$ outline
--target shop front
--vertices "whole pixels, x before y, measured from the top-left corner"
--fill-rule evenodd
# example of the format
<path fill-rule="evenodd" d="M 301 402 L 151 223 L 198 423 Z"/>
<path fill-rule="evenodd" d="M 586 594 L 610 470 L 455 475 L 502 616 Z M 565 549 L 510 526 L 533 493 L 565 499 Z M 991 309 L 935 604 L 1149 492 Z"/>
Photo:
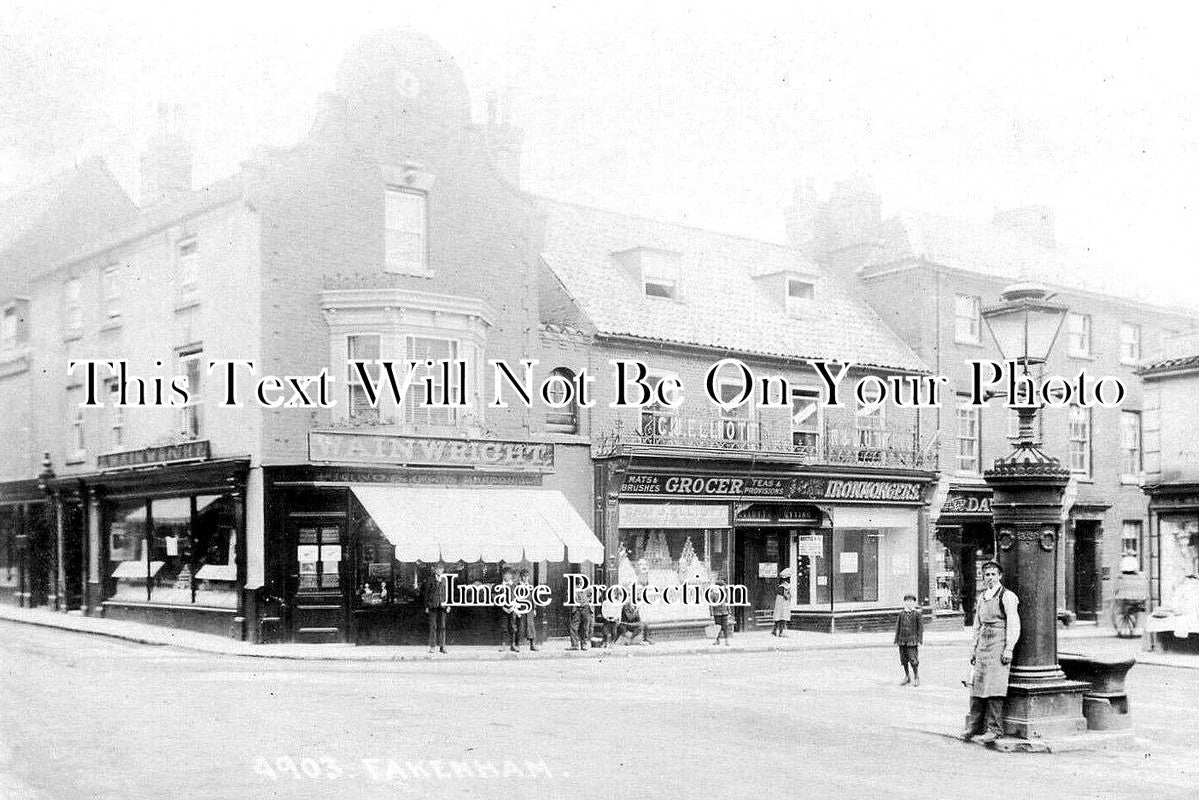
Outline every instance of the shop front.
<path fill-rule="evenodd" d="M 89 610 L 107 617 L 207 632 L 238 639 L 245 638 L 245 491 L 249 464 L 245 459 L 209 460 L 207 442 L 192 442 L 186 447 L 156 448 L 99 456 L 101 472 L 76 479 L 85 487 L 86 506 L 68 497 L 61 498 L 64 541 L 79 541 L 86 556 Z"/>
<path fill-rule="evenodd" d="M 603 502 L 598 519 L 607 550 L 606 573 L 624 583 L 634 581 L 659 587 L 722 580 L 745 586 L 749 605 L 736 612 L 740 629 L 770 627 L 780 586 L 787 590 L 789 627 L 819 631 L 879 629 L 891 625 L 905 593 L 920 594 L 921 529 L 930 474 L 916 471 L 892 475 L 790 471 L 784 465 L 747 471 L 744 464 L 704 464 L 702 472 L 686 462 L 608 459 L 597 462 L 597 480 Z M 642 616 L 666 635 L 698 635 L 711 620 L 708 607 L 665 606 L 642 610 Z"/>
<path fill-rule="evenodd" d="M 441 564 L 460 587 L 498 585 L 505 570 L 528 570 L 530 583 L 550 585 L 554 605 L 538 610 L 535 620 L 539 638 L 567 634 L 562 608 L 566 572 L 590 573 L 603 557 L 602 546 L 562 492 L 543 486 L 543 477 L 553 471 L 553 444 L 479 441 L 314 431 L 309 440 L 314 461 L 333 456 L 339 462 L 265 468 L 266 538 L 264 641 L 351 642 L 362 644 L 425 644 L 428 636 L 424 600 L 434 565 Z M 502 635 L 502 610 L 493 606 L 453 608 L 446 622 L 451 644 L 498 644 Z"/>
<path fill-rule="evenodd" d="M 989 487 L 979 484 L 951 484 L 936 521 L 934 540 L 930 549 L 932 572 L 932 595 L 934 615 L 943 620 L 961 619 L 961 625 L 973 625 L 975 600 L 982 587 L 982 564 L 995 558 L 995 543 L 992 525 L 991 492 Z"/>
<path fill-rule="evenodd" d="M 1199 575 L 1199 484 L 1195 483 L 1149 485 L 1145 489 L 1150 498 L 1151 531 L 1148 567 L 1151 601 L 1154 607 L 1181 608 L 1187 605 L 1181 598 L 1194 594 L 1194 576 Z"/>
<path fill-rule="evenodd" d="M 51 506 L 45 493 L 35 481 L 23 481 L 0 485 L 0 601 L 24 607 L 56 605 L 56 549 Z"/>

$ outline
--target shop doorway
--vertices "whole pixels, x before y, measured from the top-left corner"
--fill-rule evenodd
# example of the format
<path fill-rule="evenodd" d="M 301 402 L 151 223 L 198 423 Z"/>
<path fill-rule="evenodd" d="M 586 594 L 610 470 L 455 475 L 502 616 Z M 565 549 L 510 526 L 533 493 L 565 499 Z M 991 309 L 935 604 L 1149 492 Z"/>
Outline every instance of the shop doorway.
<path fill-rule="evenodd" d="M 347 581 L 343 551 L 345 528 L 344 515 L 295 515 L 289 520 L 288 537 L 290 544 L 289 595 L 292 599 L 290 610 L 290 627 L 293 641 L 311 643 L 344 642 L 347 638 L 347 605 L 345 597 Z"/>
<path fill-rule="evenodd" d="M 780 580 L 779 573 L 790 566 L 790 540 L 792 531 L 784 528 L 738 528 L 735 562 L 734 582 L 746 586 L 750 607 L 741 610 L 743 628 L 771 625 L 775 599 Z"/>
<path fill-rule="evenodd" d="M 958 552 L 958 586 L 964 625 L 968 627 L 974 625 L 974 615 L 978 595 L 982 590 L 982 566 L 985 562 L 996 559 L 992 526 L 988 524 L 969 524 L 963 526 L 961 543 Z"/>
<path fill-rule="evenodd" d="M 65 582 L 63 603 L 68 610 L 81 609 L 83 605 L 85 571 L 84 546 L 87 536 L 87 525 L 85 509 L 82 503 L 66 502 L 63 506 L 63 573 Z"/>
<path fill-rule="evenodd" d="M 1099 520 L 1076 520 L 1073 525 L 1074 531 L 1073 566 L 1074 611 L 1079 620 L 1096 620 L 1098 616 L 1100 579 L 1098 563 L 1099 541 L 1101 537 Z"/>

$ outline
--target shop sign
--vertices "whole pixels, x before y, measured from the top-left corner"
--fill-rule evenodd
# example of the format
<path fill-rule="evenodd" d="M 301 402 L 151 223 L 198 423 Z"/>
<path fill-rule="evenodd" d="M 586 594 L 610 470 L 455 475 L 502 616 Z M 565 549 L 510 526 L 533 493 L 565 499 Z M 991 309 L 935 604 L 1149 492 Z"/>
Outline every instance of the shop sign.
<path fill-rule="evenodd" d="M 858 501 L 876 503 L 915 503 L 921 500 L 920 484 L 913 482 L 864 479 L 846 479 L 819 477 L 779 477 L 751 476 L 741 477 L 698 475 L 668 475 L 633 473 L 625 476 L 620 492 L 627 496 L 692 496 L 821 501 Z"/>
<path fill-rule="evenodd" d="M 771 563 L 761 562 L 758 565 L 758 578 L 778 578 L 778 563 L 769 562 Z"/>
<path fill-rule="evenodd" d="M 820 536 L 802 536 L 797 538 L 796 543 L 796 552 L 797 556 L 807 556 L 810 558 L 819 558 L 824 556 L 824 539 Z"/>
<path fill-rule="evenodd" d="M 375 484 L 422 485 L 443 487 L 451 486 L 541 486 L 542 476 L 536 473 L 505 473 L 392 470 L 386 471 L 363 469 L 330 467 L 319 468 L 303 477 L 300 482 L 352 483 Z"/>
<path fill-rule="evenodd" d="M 309 436 L 309 459 L 314 462 L 345 462 L 375 464 L 406 465 L 535 471 L 552 471 L 554 463 L 553 445 L 548 443 L 489 440 L 475 440 L 338 432 L 310 431 Z"/>
<path fill-rule="evenodd" d="M 972 515 L 990 516 L 992 512 L 991 505 L 991 496 L 987 494 L 982 494 L 950 492 L 942 508 L 941 514 Z"/>
<path fill-rule="evenodd" d="M 725 528 L 729 527 L 729 506 L 724 504 L 630 503 L 621 503 L 619 516 L 620 528 L 682 528 L 686 529 Z"/>
<path fill-rule="evenodd" d="M 128 468 L 151 465 L 169 464 L 175 462 L 205 460 L 210 459 L 210 443 L 206 440 L 200 440 L 171 445 L 144 448 L 135 450 L 104 454 L 97 456 L 97 469 Z"/>

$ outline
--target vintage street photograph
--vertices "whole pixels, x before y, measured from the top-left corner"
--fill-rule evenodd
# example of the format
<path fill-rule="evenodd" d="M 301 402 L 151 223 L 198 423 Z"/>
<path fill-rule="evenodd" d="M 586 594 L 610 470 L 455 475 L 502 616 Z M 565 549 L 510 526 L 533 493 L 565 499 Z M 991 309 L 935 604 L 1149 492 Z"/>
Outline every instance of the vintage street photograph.
<path fill-rule="evenodd" d="M 0 0 L 0 800 L 511 798 L 1189 798 L 1199 796 L 1199 70 L 1192 11 L 1169 5 L 707 2 L 169 3 Z"/>

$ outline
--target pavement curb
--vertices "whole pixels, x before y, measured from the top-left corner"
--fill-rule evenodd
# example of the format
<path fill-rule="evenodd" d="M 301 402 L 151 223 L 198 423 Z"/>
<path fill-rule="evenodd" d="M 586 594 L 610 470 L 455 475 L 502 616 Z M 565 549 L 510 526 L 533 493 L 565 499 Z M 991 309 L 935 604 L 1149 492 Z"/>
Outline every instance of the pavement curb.
<path fill-rule="evenodd" d="M 763 645 L 716 647 L 707 642 L 683 647 L 625 646 L 615 650 L 597 648 L 594 655 L 563 649 L 543 649 L 535 653 L 502 653 L 486 651 L 465 654 L 454 652 L 444 655 L 416 654 L 358 657 L 340 653 L 299 653 L 273 650 L 271 645 L 223 644 L 223 640 L 211 644 L 172 640 L 168 637 L 153 637 L 127 631 L 84 628 L 51 618 L 31 618 L 22 614 L 7 614 L 0 608 L 0 620 L 88 635 L 99 636 L 150 646 L 178 648 L 185 651 L 227 656 L 295 661 L 362 663 L 465 663 L 545 660 L 609 659 L 676 656 L 822 652 L 845 650 L 890 649 L 894 647 L 893 643 L 874 640 L 850 641 L 809 641 L 792 645 L 769 644 Z M 1138 655 L 1137 663 L 1181 669 L 1199 669 L 1199 665 L 1174 663 Z M 963 645 L 969 638 L 926 641 L 921 647 L 946 647 Z M 1097 631 L 1094 636 L 1072 636 L 1070 640 L 1110 638 Z"/>

